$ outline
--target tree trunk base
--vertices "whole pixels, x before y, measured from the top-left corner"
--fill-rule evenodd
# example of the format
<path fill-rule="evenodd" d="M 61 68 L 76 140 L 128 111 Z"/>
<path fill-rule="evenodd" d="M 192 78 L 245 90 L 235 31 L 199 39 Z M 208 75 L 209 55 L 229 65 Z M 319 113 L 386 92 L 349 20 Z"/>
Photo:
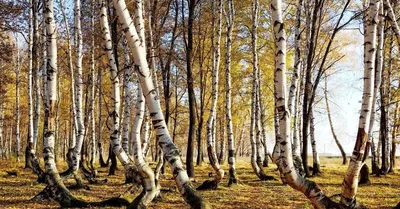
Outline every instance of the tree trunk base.
<path fill-rule="evenodd" d="M 232 186 L 233 184 L 237 184 L 238 182 L 237 178 L 233 176 L 230 176 L 229 179 L 228 183 L 228 187 Z"/>
<path fill-rule="evenodd" d="M 269 167 L 268 163 L 268 159 L 266 158 L 264 158 L 263 162 L 262 166 L 263 164 L 263 167 Z"/>
<path fill-rule="evenodd" d="M 219 182 L 215 179 L 213 180 L 207 180 L 203 182 L 200 186 L 195 189 L 197 190 L 216 190 L 218 187 Z"/>
<path fill-rule="evenodd" d="M 367 185 L 371 184 L 369 176 L 369 166 L 368 168 L 367 164 L 364 164 L 361 169 L 360 172 L 360 176 L 359 185 Z"/>

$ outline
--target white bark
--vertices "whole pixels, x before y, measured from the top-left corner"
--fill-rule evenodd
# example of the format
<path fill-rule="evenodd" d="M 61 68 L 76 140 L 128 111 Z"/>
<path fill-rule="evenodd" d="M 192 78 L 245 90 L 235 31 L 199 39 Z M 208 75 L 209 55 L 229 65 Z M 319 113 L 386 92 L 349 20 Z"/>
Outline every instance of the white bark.
<path fill-rule="evenodd" d="M 313 163 L 313 176 L 320 175 L 320 162 L 319 158 L 315 136 L 315 126 L 314 119 L 315 121 L 314 114 L 314 107 L 311 107 L 310 116 L 310 139 L 312 147 Z"/>
<path fill-rule="evenodd" d="M 33 74 L 32 76 L 33 63 L 32 59 L 33 55 L 32 51 L 33 45 L 33 0 L 30 0 L 29 19 L 29 26 L 28 53 L 28 130 L 27 149 L 32 150 L 33 148 L 33 98 L 32 94 L 33 82 Z"/>
<path fill-rule="evenodd" d="M 207 208 L 209 207 L 208 203 L 204 201 L 197 195 L 190 182 L 187 173 L 183 168 L 182 160 L 179 155 L 179 151 L 173 143 L 169 135 L 169 132 L 164 119 L 159 100 L 158 94 L 154 86 L 152 78 L 145 55 L 146 55 L 145 48 L 140 45 L 138 34 L 132 23 L 133 23 L 128 11 L 124 0 L 114 0 L 113 3 L 118 15 L 118 18 L 121 23 L 130 47 L 134 60 L 135 64 L 139 66 L 137 73 L 139 76 L 140 82 L 149 110 L 157 137 L 159 138 L 159 145 L 163 148 L 164 156 L 170 165 L 179 190 L 187 202 L 194 208 Z"/>
<path fill-rule="evenodd" d="M 362 104 L 357 136 L 357 140 L 352 154 L 347 172 L 342 185 L 342 194 L 340 202 L 345 206 L 349 206 L 355 204 L 355 197 L 357 190 L 359 173 L 362 166 L 362 162 L 366 144 L 368 135 L 371 112 L 372 103 L 375 66 L 376 40 L 377 25 L 380 2 L 379 0 L 375 0 L 370 2 L 366 21 L 367 25 L 365 36 L 364 69 L 364 84 Z"/>
<path fill-rule="evenodd" d="M 75 58 L 75 67 L 77 74 L 75 86 L 76 94 L 76 111 L 77 133 L 76 137 L 77 141 L 73 151 L 72 164 L 73 171 L 75 172 L 79 169 L 79 165 L 82 147 L 84 138 L 84 134 L 85 126 L 83 120 L 83 116 L 82 93 L 82 86 L 83 82 L 82 75 L 82 60 L 83 56 L 82 51 L 82 42 L 81 19 L 81 4 L 80 0 L 75 0 L 75 38 L 76 36 L 75 43 L 76 47 Z"/>
<path fill-rule="evenodd" d="M 125 105 L 124 112 L 125 110 L 123 121 L 122 145 L 123 148 L 126 153 L 129 153 L 129 145 L 128 147 L 129 141 L 129 129 L 131 114 L 131 90 L 129 85 L 131 85 L 131 81 L 130 80 L 132 71 L 131 68 L 130 60 L 129 55 L 129 50 L 126 41 L 124 43 L 124 56 L 125 60 L 124 69 L 124 84 L 123 82 L 124 88 L 123 86 L 124 92 L 124 107 Z"/>
<path fill-rule="evenodd" d="M 284 176 L 287 183 L 293 188 L 302 192 L 311 202 L 315 208 L 326 208 L 325 204 L 329 204 L 329 200 L 315 183 L 309 181 L 301 177 L 296 171 L 293 163 L 292 154 L 292 150 L 290 140 L 290 113 L 288 107 L 288 102 L 286 86 L 286 37 L 282 15 L 282 4 L 280 0 L 271 0 L 271 8 L 272 12 L 271 15 L 274 28 L 275 42 L 276 49 L 275 50 L 275 78 L 274 83 L 275 87 L 276 107 L 279 117 L 279 133 L 276 139 L 276 143 L 277 143 L 275 151 L 277 156 L 276 160 L 280 173 Z"/>
<path fill-rule="evenodd" d="M 39 55 L 39 33 L 38 12 L 38 1 L 36 0 L 32 0 L 33 6 L 33 52 L 33 66 L 35 83 L 34 84 L 34 94 L 35 98 L 34 105 L 33 126 L 32 139 L 33 137 L 32 143 L 33 141 L 33 149 L 36 153 L 36 147 L 38 135 L 39 128 L 40 106 L 40 76 Z"/>
<path fill-rule="evenodd" d="M 371 150 L 373 159 L 377 159 L 375 146 L 373 140 L 373 135 L 372 133 L 375 121 L 376 108 L 379 90 L 379 89 L 381 85 L 381 81 L 383 65 L 383 58 L 384 36 L 384 32 L 385 18 L 383 14 L 383 7 L 380 7 L 379 12 L 379 20 L 377 28 L 378 35 L 377 56 L 375 73 L 374 82 L 374 87 L 372 97 L 372 103 L 370 120 L 368 134 L 368 141 L 371 145 Z"/>
<path fill-rule="evenodd" d="M 45 131 L 43 145 L 43 153 L 45 161 L 45 167 L 46 173 L 51 175 L 52 180 L 55 181 L 60 178 L 57 170 L 55 162 L 54 149 L 54 142 L 55 120 L 54 108 L 57 100 L 57 56 L 56 33 L 55 23 L 53 9 L 53 0 L 49 0 L 45 2 L 44 9 L 44 19 L 46 24 L 46 28 L 47 54 L 47 76 L 46 80 L 48 80 L 46 88 L 46 96 L 48 100 L 45 106 L 47 106 L 45 114 Z"/>
<path fill-rule="evenodd" d="M 299 160 L 300 158 L 299 135 L 297 127 L 298 116 L 297 112 L 299 95 L 299 75 L 302 67 L 301 60 L 301 54 L 300 50 L 301 40 L 301 35 L 300 31 L 301 27 L 301 12 L 303 4 L 303 0 L 299 0 L 298 2 L 296 16 L 295 39 L 295 50 L 294 65 L 292 79 L 289 94 L 288 104 L 289 112 L 294 115 L 293 120 L 293 130 L 292 134 L 293 142 L 293 153 Z M 294 100 L 294 105 L 293 103 Z"/>
<path fill-rule="evenodd" d="M 225 74 L 226 81 L 225 82 L 225 88 L 226 94 L 225 105 L 226 123 L 227 127 L 228 145 L 228 154 L 229 172 L 230 178 L 229 183 L 237 183 L 236 175 L 235 158 L 235 143 L 233 133 L 232 117 L 231 108 L 232 104 L 231 103 L 231 65 L 231 61 L 232 39 L 232 33 L 234 25 L 234 13 L 235 13 L 233 0 L 228 0 L 228 22 L 226 50 L 226 54 L 225 65 L 226 69 Z"/>
<path fill-rule="evenodd" d="M 103 39 L 104 49 L 106 52 L 108 59 L 108 65 L 109 65 L 112 83 L 112 90 L 113 88 L 112 95 L 113 100 L 112 108 L 110 114 L 112 118 L 112 124 L 110 132 L 111 134 L 110 138 L 113 149 L 113 151 L 116 155 L 124 167 L 128 170 L 132 163 L 128 156 L 124 151 L 121 146 L 119 142 L 119 128 L 120 122 L 118 113 L 120 109 L 120 96 L 119 79 L 117 74 L 118 70 L 114 59 L 113 48 L 111 41 L 111 37 L 109 27 L 107 12 L 106 7 L 102 0 L 100 20 Z"/>
<path fill-rule="evenodd" d="M 104 2 L 102 2 L 101 11 L 101 24 L 105 48 L 106 49 L 109 60 L 110 71 L 113 85 L 113 94 L 112 94 L 114 101 L 112 109 L 113 125 L 111 131 L 111 137 L 110 137 L 114 152 L 124 167 L 128 173 L 133 167 L 132 161 L 122 147 L 120 146 L 118 138 L 119 123 L 117 111 L 120 106 L 120 96 L 119 87 L 118 70 L 114 58 L 112 47 L 111 40 L 108 23 L 107 12 Z M 138 205 L 146 207 L 153 199 L 156 194 L 154 178 L 154 174 L 150 168 L 147 164 L 143 159 L 143 155 L 141 151 L 140 134 L 140 126 L 138 126 L 139 131 L 132 134 L 133 151 L 135 164 L 138 169 L 142 184 L 143 185 L 145 194 Z M 141 4 L 141 2 L 136 2 L 137 4 Z M 133 127 L 132 130 L 136 130 Z M 142 106 L 144 106 L 142 101 Z M 142 115 L 141 119 L 144 117 Z"/>
<path fill-rule="evenodd" d="M 394 11 L 391 4 L 389 0 L 383 0 L 385 7 L 387 7 L 388 14 L 390 22 L 391 22 L 392 28 L 393 31 L 396 36 L 399 46 L 400 44 L 400 31 Z"/>
<path fill-rule="evenodd" d="M 251 105 L 251 120 L 250 131 L 251 153 L 251 164 L 253 169 L 255 173 L 261 180 L 265 180 L 266 176 L 262 168 L 257 162 L 261 157 L 259 156 L 260 152 L 263 152 L 262 148 L 260 132 L 260 126 L 259 113 L 260 113 L 258 101 L 258 94 L 259 82 L 258 78 L 259 74 L 258 64 L 257 43 L 258 14 L 259 13 L 258 4 L 258 0 L 253 1 L 252 22 L 252 29 L 251 33 L 252 43 L 253 68 L 252 94 Z"/>
<path fill-rule="evenodd" d="M 211 164 L 216 172 L 221 169 L 218 162 L 216 154 L 215 137 L 215 131 L 216 109 L 218 98 L 218 86 L 219 78 L 218 74 L 220 62 L 220 45 L 222 26 L 222 18 L 223 0 L 218 0 L 218 8 L 217 29 L 216 42 L 214 43 L 215 39 L 214 35 L 215 27 L 215 13 L 217 12 L 217 8 L 215 6 L 216 2 L 213 1 L 213 10 L 212 33 L 211 37 L 212 45 L 212 102 L 209 117 L 207 121 L 207 140 L 209 156 L 210 160 Z M 215 166 L 212 165 L 215 164 Z"/>

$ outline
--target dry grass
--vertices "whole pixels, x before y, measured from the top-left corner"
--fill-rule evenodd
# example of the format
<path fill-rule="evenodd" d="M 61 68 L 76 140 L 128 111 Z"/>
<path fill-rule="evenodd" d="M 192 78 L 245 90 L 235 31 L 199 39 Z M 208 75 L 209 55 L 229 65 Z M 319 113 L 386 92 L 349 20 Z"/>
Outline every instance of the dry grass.
<path fill-rule="evenodd" d="M 259 181 L 253 173 L 250 165 L 247 159 L 240 159 L 237 165 L 237 170 L 240 183 L 231 187 L 227 187 L 227 177 L 222 183 L 216 191 L 202 191 L 201 195 L 207 200 L 216 208 L 312 208 L 306 198 L 299 192 L 295 191 L 286 185 L 282 185 L 279 181 L 271 181 L 265 182 Z M 23 170 L 23 164 L 12 163 L 4 161 L 0 161 L 0 208 L 59 208 L 58 204 L 54 202 L 29 202 L 28 200 L 43 189 L 45 187 L 35 182 L 35 176 L 27 169 Z M 395 174 L 390 174 L 384 177 L 371 177 L 372 185 L 366 186 L 361 186 L 358 191 L 357 200 L 371 208 L 390 208 L 396 205 L 400 200 L 399 187 L 400 189 L 400 179 L 399 170 L 396 170 Z M 91 191 L 81 190 L 71 192 L 76 196 L 85 200 L 92 201 L 98 201 L 123 194 L 129 187 L 129 185 L 123 185 L 124 179 L 122 167 L 118 166 L 121 170 L 117 171 L 117 175 L 108 177 L 108 169 L 99 169 L 99 173 L 101 177 L 107 177 L 109 181 L 104 185 L 90 185 Z M 340 166 L 340 158 L 322 158 L 322 168 L 323 176 L 312 179 L 322 186 L 325 192 L 328 196 L 340 193 L 342 180 L 347 166 Z M 149 208 L 188 208 L 178 193 L 163 193 L 163 200 L 152 204 Z M 206 164 L 200 167 L 196 167 L 196 175 L 198 182 L 193 184 L 198 187 L 204 180 L 209 179 L 207 174 L 211 171 L 211 167 Z M 161 181 L 162 186 L 174 186 L 174 181 L 165 179 L 171 179 L 168 168 L 166 178 Z M 274 165 L 266 169 L 267 173 L 278 179 L 276 168 Z M 10 177 L 4 172 L 13 170 L 18 171 L 18 177 Z M 57 167 L 62 171 L 66 168 L 66 164 L 62 163 Z M 67 180 L 66 185 L 74 183 L 72 180 Z M 129 197 L 134 198 L 135 194 L 130 194 Z M 227 171 L 227 167 L 226 163 L 223 167 Z"/>

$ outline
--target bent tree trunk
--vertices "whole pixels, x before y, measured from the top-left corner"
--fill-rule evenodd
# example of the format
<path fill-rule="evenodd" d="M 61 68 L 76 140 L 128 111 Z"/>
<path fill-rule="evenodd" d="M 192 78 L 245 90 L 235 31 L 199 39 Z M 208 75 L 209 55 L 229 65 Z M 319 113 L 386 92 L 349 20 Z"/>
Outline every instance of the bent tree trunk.
<path fill-rule="evenodd" d="M 230 71 L 232 43 L 232 32 L 234 24 L 234 13 L 235 13 L 233 0 L 228 0 L 228 23 L 227 40 L 226 47 L 227 45 L 226 54 L 226 61 L 225 65 L 226 69 L 225 75 L 226 79 L 225 86 L 226 95 L 225 104 L 226 124 L 227 126 L 228 146 L 228 152 L 229 174 L 229 181 L 228 185 L 231 185 L 233 183 L 237 183 L 236 173 L 235 160 L 235 143 L 233 134 L 231 106 L 231 75 Z M 222 154 L 224 150 L 221 150 Z"/>
<path fill-rule="evenodd" d="M 367 142 L 371 112 L 374 78 L 375 69 L 376 37 L 378 12 L 380 4 L 379 0 L 370 1 L 367 18 L 366 22 L 367 26 L 365 34 L 365 46 L 366 48 L 364 58 L 364 85 L 361 112 L 359 123 L 359 126 L 356 143 L 352 154 L 347 172 L 343 182 L 342 189 L 341 204 L 348 206 L 352 206 L 356 204 L 356 200 L 355 196 L 357 191 L 358 183 L 358 176 L 364 160 L 365 160 L 364 153 L 366 149 L 366 142 Z"/>
<path fill-rule="evenodd" d="M 342 165 L 346 165 L 347 163 L 346 153 L 345 152 L 334 130 L 333 123 L 331 116 L 330 108 L 329 103 L 328 95 L 327 82 L 327 77 L 325 72 L 325 85 L 324 94 L 325 98 L 326 110 L 328 115 L 328 119 L 330 124 L 330 128 L 332 133 L 333 139 L 334 137 L 335 142 L 339 149 L 341 153 L 342 157 Z"/>
<path fill-rule="evenodd" d="M 271 180 L 275 178 L 266 175 L 261 164 L 261 155 L 257 160 L 258 154 L 258 149 L 262 152 L 262 148 L 259 130 L 260 124 L 259 126 L 259 121 L 257 115 L 259 115 L 259 107 L 257 98 L 259 85 L 258 77 L 259 73 L 258 65 L 257 44 L 257 38 L 258 16 L 259 11 L 258 6 L 258 0 L 253 1 L 252 22 L 252 29 L 251 33 L 252 41 L 253 68 L 252 100 L 251 101 L 252 104 L 251 109 L 251 121 L 250 132 L 251 154 L 251 164 L 254 171 L 257 176 L 261 180 Z M 255 132 L 257 126 L 257 135 Z M 260 162 L 258 165 L 257 161 L 259 160 Z"/>
<path fill-rule="evenodd" d="M 208 202 L 204 201 L 196 192 L 191 184 L 188 176 L 183 167 L 182 161 L 179 155 L 179 151 L 172 141 L 162 113 L 158 95 L 154 86 L 151 75 L 145 55 L 146 55 L 144 47 L 140 43 L 137 31 L 134 26 L 124 0 L 114 0 L 113 2 L 117 12 L 118 18 L 121 23 L 130 47 L 135 62 L 139 67 L 137 74 L 139 75 L 140 82 L 150 113 L 154 129 L 158 138 L 158 144 L 162 149 L 166 160 L 170 165 L 176 183 L 178 188 L 186 202 L 190 204 L 192 208 L 211 208 Z M 114 140 L 117 141 L 118 137 Z"/>
<path fill-rule="evenodd" d="M 47 0 L 44 5 L 43 13 L 46 25 L 47 55 L 47 82 L 45 100 L 45 104 L 44 131 L 43 152 L 45 163 L 45 167 L 47 186 L 45 190 L 49 194 L 51 198 L 57 201 L 63 207 L 81 207 L 85 205 L 85 203 L 73 197 L 62 182 L 55 163 L 54 149 L 55 127 L 55 106 L 57 102 L 57 54 L 56 35 L 56 31 L 53 8 L 53 0 Z"/>
<path fill-rule="evenodd" d="M 112 124 L 110 132 L 110 141 L 113 151 L 123 166 L 125 170 L 127 178 L 131 178 L 134 183 L 141 183 L 143 186 L 142 194 L 135 199 L 130 207 L 146 207 L 153 199 L 155 195 L 154 188 L 154 176 L 152 176 L 152 172 L 148 173 L 146 169 L 143 168 L 145 163 L 144 163 L 140 147 L 140 139 L 136 138 L 136 145 L 134 148 L 135 164 L 139 170 L 139 174 L 132 161 L 119 143 L 119 129 L 120 121 L 118 113 L 120 109 L 120 93 L 118 73 L 116 62 L 114 58 L 113 49 L 110 33 L 106 6 L 103 0 L 101 2 L 101 17 L 100 22 L 102 31 L 104 48 L 107 54 L 110 70 L 110 75 L 113 84 L 112 93 L 113 102 L 111 110 Z M 142 161 L 138 160 L 140 157 Z M 140 180 L 138 178 L 140 174 Z"/>
<path fill-rule="evenodd" d="M 376 10 L 378 2 L 372 2 L 369 11 L 369 25 L 366 41 L 367 49 L 366 53 L 365 66 L 364 93 L 363 102 L 360 120 L 360 125 L 356 144 L 343 185 L 340 205 L 330 200 L 316 183 L 305 179 L 296 172 L 293 164 L 292 155 L 292 150 L 290 146 L 290 114 L 288 111 L 286 93 L 286 36 L 282 16 L 281 0 L 274 0 L 271 2 L 272 18 L 273 23 L 276 47 L 275 52 L 275 80 L 274 84 L 276 88 L 275 94 L 277 98 L 277 109 L 279 116 L 279 134 L 276 143 L 277 148 L 275 150 L 277 157 L 276 163 L 281 174 L 283 174 L 288 184 L 293 188 L 303 193 L 308 198 L 315 208 L 338 208 L 342 207 L 349 208 L 353 208 L 357 207 L 355 200 L 355 196 L 357 185 L 357 177 L 362 164 L 363 152 L 365 148 L 367 132 L 369 127 L 364 124 L 369 122 L 370 108 L 371 103 L 369 95 L 372 93 L 371 83 L 373 76 L 374 47 L 375 42 L 374 37 L 374 30 L 372 18 L 376 18 Z"/>
<path fill-rule="evenodd" d="M 218 9 L 217 11 L 216 5 L 216 1 L 212 2 L 213 11 L 212 30 L 212 35 L 211 39 L 212 43 L 212 102 L 209 117 L 207 121 L 207 129 L 206 127 L 207 135 L 207 147 L 208 157 L 211 165 L 216 173 L 215 179 L 212 181 L 208 180 L 202 184 L 205 186 L 196 189 L 217 189 L 219 182 L 223 179 L 225 171 L 220 167 L 216 152 L 215 136 L 214 133 L 215 129 L 216 113 L 216 109 L 218 98 L 219 67 L 220 63 L 220 45 L 222 25 L 222 20 L 223 0 L 218 0 Z M 216 42 L 214 35 L 216 18 L 215 17 L 217 12 L 218 10 L 217 28 L 217 33 Z"/>

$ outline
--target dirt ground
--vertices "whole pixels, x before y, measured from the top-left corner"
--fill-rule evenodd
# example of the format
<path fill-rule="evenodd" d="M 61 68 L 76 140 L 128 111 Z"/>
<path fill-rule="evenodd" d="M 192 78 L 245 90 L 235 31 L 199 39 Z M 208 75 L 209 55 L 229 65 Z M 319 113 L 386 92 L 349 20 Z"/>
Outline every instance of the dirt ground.
<path fill-rule="evenodd" d="M 209 191 L 201 191 L 200 194 L 216 208 L 292 208 L 312 208 L 309 202 L 301 193 L 294 190 L 287 185 L 283 185 L 278 181 L 260 181 L 253 173 L 248 159 L 239 159 L 237 165 L 237 172 L 240 183 L 229 188 L 227 185 L 228 178 L 225 177 L 217 190 Z M 23 163 L 18 163 L 6 161 L 0 161 L 0 208 L 59 208 L 58 204 L 52 201 L 34 202 L 28 201 L 44 188 L 44 185 L 36 183 L 35 175 L 28 169 L 23 169 Z M 383 177 L 371 177 L 372 185 L 359 187 L 357 195 L 357 200 L 370 208 L 391 208 L 400 202 L 400 170 L 396 169 L 394 174 L 390 174 Z M 130 185 L 123 184 L 124 182 L 123 168 L 119 164 L 116 176 L 108 176 L 108 168 L 98 168 L 99 172 L 100 178 L 107 178 L 108 182 L 103 185 L 89 185 L 91 190 L 72 190 L 72 193 L 79 198 L 89 201 L 100 201 L 109 198 L 121 195 L 125 197 L 129 197 L 133 199 L 137 194 L 126 193 Z M 323 175 L 311 179 L 323 187 L 324 192 L 329 196 L 340 193 L 341 189 L 341 185 L 347 166 L 340 165 L 341 158 L 321 158 Z M 163 192 L 163 200 L 152 203 L 149 208 L 190 208 L 182 199 L 178 192 Z M 204 180 L 209 179 L 208 173 L 212 171 L 210 166 L 205 162 L 204 165 L 199 167 L 195 167 L 195 172 L 198 182 L 193 183 L 195 187 L 199 186 Z M 170 187 L 174 185 L 174 181 L 170 180 L 171 176 L 169 168 L 167 168 L 165 177 L 161 182 L 162 187 Z M 271 164 L 269 168 L 264 168 L 268 174 L 273 176 L 278 179 L 276 166 Z M 7 175 L 6 171 L 17 171 L 18 177 L 13 177 Z M 64 171 L 66 167 L 65 163 L 59 163 L 58 166 L 59 171 Z M 65 185 L 70 185 L 75 182 L 72 180 L 68 180 Z M 227 171 L 228 166 L 226 162 L 222 167 Z"/>

